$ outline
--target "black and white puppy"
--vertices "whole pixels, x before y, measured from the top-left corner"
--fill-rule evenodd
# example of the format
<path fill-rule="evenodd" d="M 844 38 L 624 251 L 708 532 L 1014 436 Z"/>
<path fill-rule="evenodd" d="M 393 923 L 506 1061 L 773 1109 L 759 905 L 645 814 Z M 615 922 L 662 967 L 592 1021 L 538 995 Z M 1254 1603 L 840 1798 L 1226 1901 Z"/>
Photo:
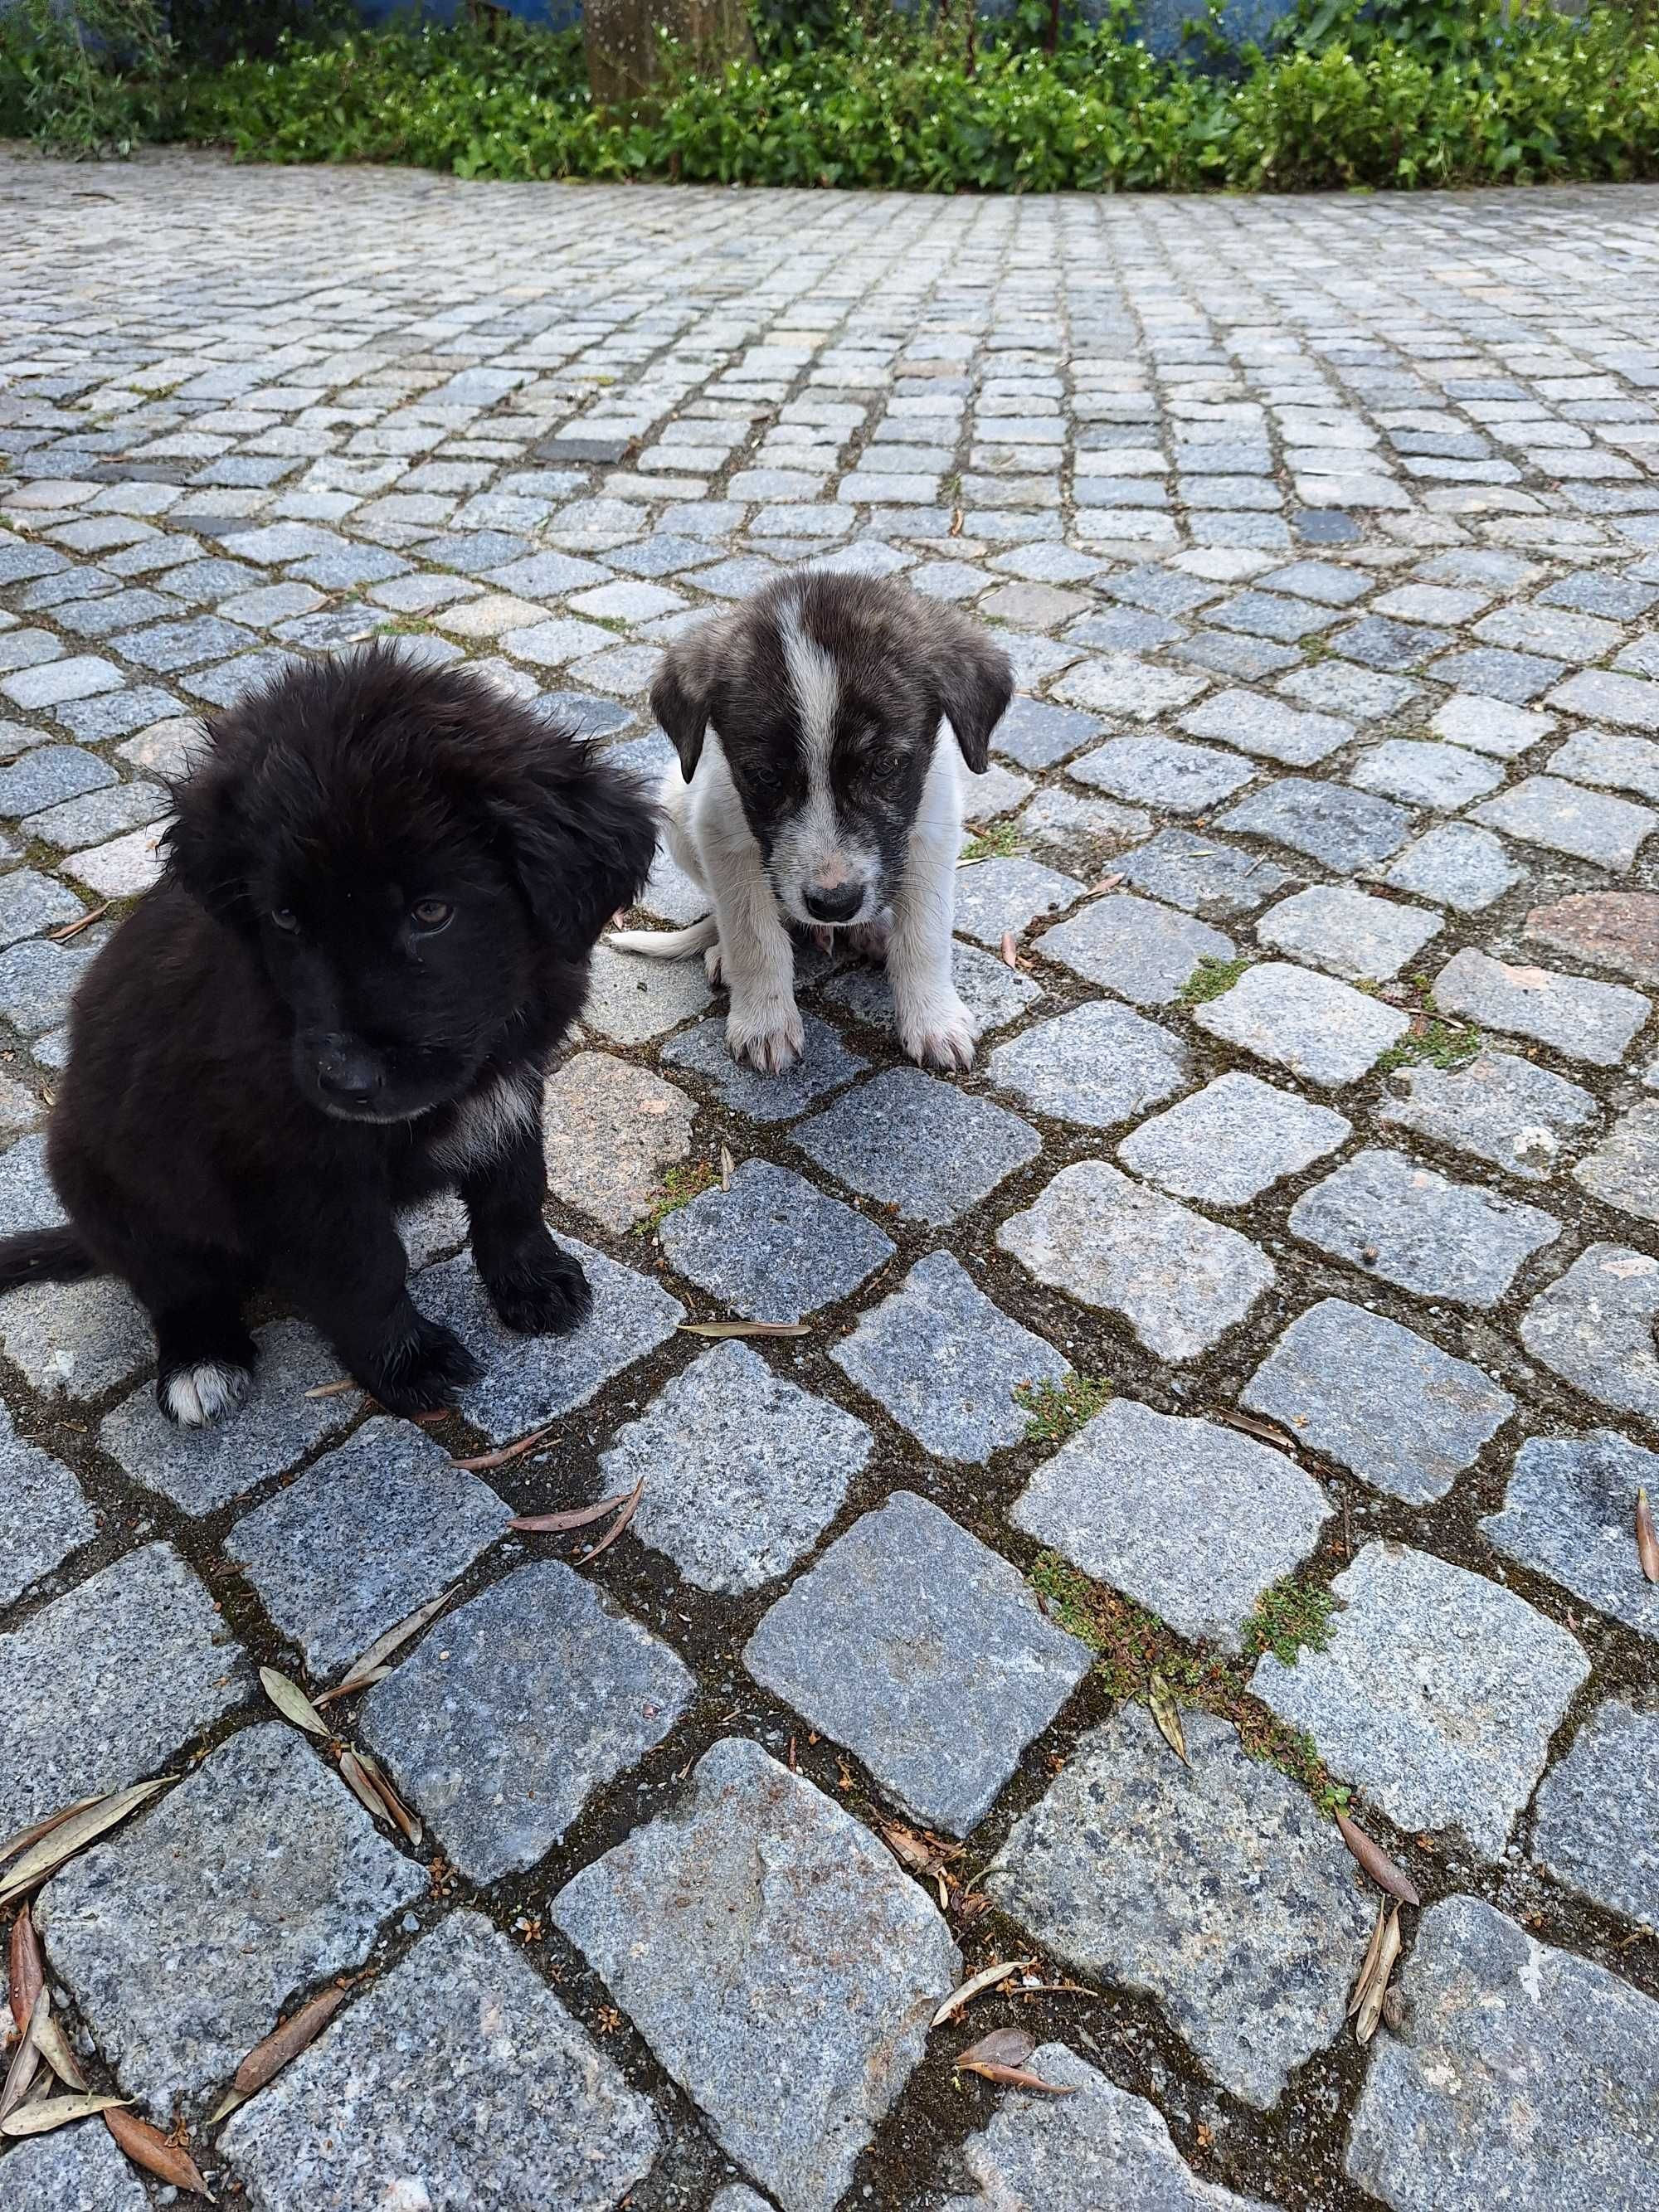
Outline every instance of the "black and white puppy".
<path fill-rule="evenodd" d="M 477 1371 L 467 1348 L 410 1302 L 398 1212 L 446 1186 L 464 1197 L 478 1272 L 503 1323 L 530 1334 L 573 1328 L 590 1304 L 585 1277 L 547 1231 L 541 1109 L 544 1065 L 582 1006 L 591 949 L 606 918 L 640 890 L 654 851 L 654 816 L 640 789 L 574 738 L 471 673 L 416 668 L 384 648 L 293 667 L 209 724 L 209 749 L 175 791 L 165 872 L 93 963 L 74 1000 L 70 1058 L 48 1133 L 48 1166 L 70 1225 L 0 1240 L 0 1284 L 122 1276 L 150 1313 L 158 1341 L 161 1408 L 186 1426 L 210 1422 L 246 1394 L 254 1350 L 241 1310 L 254 1291 L 268 1287 L 316 1324 L 362 1385 L 390 1412 L 416 1414 L 446 1404 Z"/>
<path fill-rule="evenodd" d="M 687 931 L 624 933 L 610 940 L 625 951 L 659 958 L 704 951 L 712 978 L 730 987 L 727 1039 L 733 1055 L 769 1073 L 788 1066 L 803 1048 L 788 924 L 851 932 L 856 949 L 886 957 L 902 1048 L 921 1062 L 963 1070 L 971 1065 L 977 1030 L 951 980 L 955 873 L 963 819 L 961 769 L 985 772 L 990 737 L 1012 696 L 1008 659 L 965 617 L 890 581 L 805 570 L 780 579 L 735 609 L 675 641 L 652 690 L 652 706 L 679 757 L 661 794 L 666 844 L 674 860 L 712 899 L 712 915 Z"/>

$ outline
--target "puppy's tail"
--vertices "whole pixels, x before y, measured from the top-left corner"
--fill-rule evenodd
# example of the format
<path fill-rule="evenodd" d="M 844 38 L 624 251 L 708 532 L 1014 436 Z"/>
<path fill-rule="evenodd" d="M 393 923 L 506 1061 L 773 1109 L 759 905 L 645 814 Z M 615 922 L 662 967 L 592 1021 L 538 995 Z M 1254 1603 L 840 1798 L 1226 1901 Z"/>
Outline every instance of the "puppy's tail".
<path fill-rule="evenodd" d="M 104 1272 L 71 1226 L 22 1233 L 0 1239 L 0 1293 L 28 1284 L 45 1282 L 71 1282 L 90 1279 Z"/>
<path fill-rule="evenodd" d="M 612 933 L 605 941 L 615 949 L 644 957 L 665 960 L 682 957 L 706 951 L 718 941 L 719 929 L 717 919 L 712 914 L 688 927 L 672 933 L 643 930 Z"/>

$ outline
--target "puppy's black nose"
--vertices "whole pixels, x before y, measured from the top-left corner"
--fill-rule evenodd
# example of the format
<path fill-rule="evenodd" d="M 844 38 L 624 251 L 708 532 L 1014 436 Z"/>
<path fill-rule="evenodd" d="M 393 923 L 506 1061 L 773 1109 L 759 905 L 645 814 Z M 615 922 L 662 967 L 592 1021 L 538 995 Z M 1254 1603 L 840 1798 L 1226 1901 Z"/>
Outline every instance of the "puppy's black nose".
<path fill-rule="evenodd" d="M 381 1087 L 382 1077 L 379 1066 L 368 1054 L 346 1047 L 325 1051 L 318 1059 L 318 1080 L 319 1088 L 325 1096 L 344 1105 L 362 1106 L 369 1103 Z"/>
<path fill-rule="evenodd" d="M 846 922 L 858 911 L 864 900 L 865 888 L 861 883 L 854 882 L 827 888 L 807 886 L 803 892 L 804 902 L 809 913 L 817 920 L 831 923 Z"/>

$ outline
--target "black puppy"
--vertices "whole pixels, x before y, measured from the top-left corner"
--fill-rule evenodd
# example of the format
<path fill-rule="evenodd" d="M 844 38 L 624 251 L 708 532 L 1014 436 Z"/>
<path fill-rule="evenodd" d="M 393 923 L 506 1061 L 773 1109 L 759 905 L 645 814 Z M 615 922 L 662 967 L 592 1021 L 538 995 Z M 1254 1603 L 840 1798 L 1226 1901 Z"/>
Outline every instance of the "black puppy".
<path fill-rule="evenodd" d="M 0 1286 L 111 1273 L 126 1279 L 155 1322 L 161 1410 L 185 1426 L 210 1422 L 246 1395 L 254 1349 L 240 1310 L 252 1291 L 267 1286 L 313 1322 L 363 1387 L 388 1411 L 411 1415 L 447 1404 L 477 1372 L 466 1347 L 411 1304 L 396 1213 L 441 1187 L 458 1188 L 466 1205 L 477 1267 L 501 1322 L 526 1334 L 570 1330 L 591 1303 L 586 1279 L 544 1226 L 541 1111 L 544 1066 L 583 1003 L 591 947 L 607 918 L 637 896 L 653 856 L 654 819 L 639 788 L 568 733 L 465 670 L 421 670 L 379 647 L 348 659 L 295 666 L 208 725 L 211 749 L 175 790 L 164 875 L 93 963 L 73 1006 L 70 1060 L 50 1129 L 47 1164 L 72 1225 L 0 1240 Z"/>

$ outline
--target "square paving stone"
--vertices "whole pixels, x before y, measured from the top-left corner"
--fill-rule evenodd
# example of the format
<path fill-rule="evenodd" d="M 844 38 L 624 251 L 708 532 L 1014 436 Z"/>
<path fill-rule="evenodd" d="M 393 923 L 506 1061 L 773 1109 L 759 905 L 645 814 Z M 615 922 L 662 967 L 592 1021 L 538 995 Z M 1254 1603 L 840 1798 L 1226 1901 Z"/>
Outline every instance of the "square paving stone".
<path fill-rule="evenodd" d="M 960 1836 L 975 1826 L 1010 1778 L 1027 1744 L 1049 1723 L 1093 1663 L 1089 1648 L 1048 1621 L 1018 1571 L 928 1502 L 900 1490 L 878 1511 L 862 1516 L 764 1616 L 743 1655 L 748 1672 L 813 1726 L 859 1756 L 879 1784 L 923 1824 Z"/>
<path fill-rule="evenodd" d="M 1488 760 L 1447 743 L 1390 738 L 1364 751 L 1352 770 L 1350 780 L 1358 788 L 1414 805 L 1452 812 L 1493 791 L 1503 781 L 1503 773 Z"/>
<path fill-rule="evenodd" d="M 1168 1005 L 1175 1002 L 1203 960 L 1229 961 L 1237 950 L 1231 939 L 1197 920 L 1146 899 L 1116 892 L 1094 901 L 1042 935 L 1036 943 L 1042 955 L 1139 1005 Z"/>
<path fill-rule="evenodd" d="M 958 869 L 956 881 L 954 927 L 957 932 L 994 950 L 1009 932 L 1018 937 L 1037 919 L 1065 909 L 1083 896 L 1085 886 L 1075 879 L 1028 859 L 994 859 Z"/>
<path fill-rule="evenodd" d="M 1332 1088 L 1358 1080 L 1410 1027 L 1407 1015 L 1340 982 L 1284 962 L 1263 962 L 1247 969 L 1237 982 L 1215 1000 L 1196 1006 L 1193 1019 L 1207 1032 L 1310 1081 Z"/>
<path fill-rule="evenodd" d="M 1220 828 L 1258 835 L 1307 854 L 1333 868 L 1347 872 L 1387 858 L 1403 843 L 1411 823 L 1407 811 L 1393 802 L 1319 779 L 1285 777 L 1237 805 L 1218 818 Z"/>
<path fill-rule="evenodd" d="M 0 2212 L 149 2212 L 152 2201 L 133 2168 L 101 2123 L 74 2126 L 11 2145 L 0 2168 Z"/>
<path fill-rule="evenodd" d="M 1259 2199 L 1247 2199 L 1194 2174 L 1173 2144 L 1166 2122 L 1154 2105 L 1118 2087 L 1060 2042 L 1041 2045 L 1025 2063 L 1025 2070 L 1066 2094 L 1058 2096 L 1015 2090 L 1007 2091 L 985 2130 L 965 2139 L 960 2152 L 975 2193 L 945 2199 L 939 2212 L 1103 2212 L 1106 2207 L 1133 2208 L 1133 2212 L 1267 2212 Z"/>
<path fill-rule="evenodd" d="M 1040 1152 L 1042 1140 L 1028 1124 L 1001 1109 L 915 1068 L 885 1071 L 793 1131 L 793 1140 L 811 1159 L 854 1189 L 889 1206 L 902 1217 L 939 1226 L 956 1219 Z"/>
<path fill-rule="evenodd" d="M 687 1799 L 576 1875 L 555 1898 L 551 1914 L 631 2016 L 663 2066 L 703 2111 L 717 2144 L 790 2212 L 830 2212 L 851 2184 L 854 2163 L 921 2057 L 933 2011 L 960 1977 L 960 1956 L 935 1908 L 867 1830 L 814 1787 L 744 1740 L 725 1739 L 699 1760 Z"/>
<path fill-rule="evenodd" d="M 1017 1094 L 1035 1110 L 1092 1128 L 1109 1128 L 1141 1115 L 1186 1087 L 1193 1079 L 1188 1048 L 1172 1033 L 1120 1006 L 1092 1000 L 1051 1020 L 1030 1028 L 992 1054 L 988 1072 L 994 1085 Z"/>
<path fill-rule="evenodd" d="M 201 1584 L 171 1546 L 157 1541 L 130 1554 L 33 1614 L 14 1633 L 0 1638 L 0 1832 L 33 1823 L 85 1796 L 122 1788 L 155 1771 L 182 1743 L 245 1700 L 250 1692 L 247 1664 Z"/>
<path fill-rule="evenodd" d="M 984 1881 L 998 1905 L 1075 1969 L 1156 1998 L 1209 2074 L 1243 2101 L 1266 2111 L 1276 2102 L 1292 2069 L 1335 2040 L 1373 1918 L 1343 1844 L 1304 1791 L 1275 1767 L 1250 1759 L 1230 1723 L 1195 1710 L 1183 1715 L 1190 1767 L 1174 1758 L 1144 1707 L 1133 1704 L 1085 1739 L 1046 1796 L 1017 1824 Z"/>
<path fill-rule="evenodd" d="M 955 940 L 951 949 L 951 977 L 958 994 L 982 1033 L 1002 1027 L 1043 995 L 1038 986 L 990 953 Z M 891 990 L 884 969 L 860 963 L 836 972 L 823 987 L 823 998 L 846 1011 L 856 1021 L 890 1036 L 897 1033 Z"/>
<path fill-rule="evenodd" d="M 477 1912 L 452 1912 L 226 2125 L 220 2139 L 258 2212 L 359 2212 L 374 2203 L 391 2212 L 418 2212 L 424 2203 L 472 2212 L 520 2212 L 532 2206 L 566 2212 L 617 2212 L 653 2165 L 661 2138 L 649 2100 L 636 2094 L 514 1948 Z"/>
<path fill-rule="evenodd" d="M 1332 1615 L 1324 1648 L 1302 1650 L 1291 1667 L 1267 1652 L 1250 1680 L 1252 1691 L 1291 1726 L 1309 1729 L 1334 1772 L 1358 1784 L 1399 1827 L 1407 1830 L 1460 1828 L 1486 1856 L 1498 1857 L 1546 1764 L 1551 1738 L 1590 1667 L 1577 1641 L 1500 1583 L 1397 1543 L 1369 1543 L 1331 1586 L 1342 1607 Z"/>
<path fill-rule="evenodd" d="M 1601 1066 L 1616 1066 L 1652 1012 L 1652 1001 L 1622 985 L 1607 984 L 1537 967 L 1507 964 L 1470 947 L 1455 954 L 1434 979 L 1435 1005 L 1451 1014 L 1465 1016 L 1483 1026 L 1534 1039 L 1570 1058 Z"/>
<path fill-rule="evenodd" d="M 797 1175 L 767 1162 L 750 1158 L 739 1164 L 728 1189 L 711 1189 L 662 1219 L 658 1236 L 671 1267 L 747 1318 L 793 1322 L 848 1295 L 892 1255 L 895 1247 L 879 1228 L 856 1210 L 823 1194 Z"/>
<path fill-rule="evenodd" d="M 1484 1051 L 1462 1067 L 1449 1072 L 1426 1064 L 1396 1071 L 1389 1080 L 1394 1095 L 1379 1107 L 1376 1119 L 1382 1127 L 1413 1130 L 1494 1164 L 1525 1180 L 1545 1182 L 1555 1173 L 1564 1152 L 1599 1119 L 1595 1100 L 1580 1086 L 1529 1061 L 1498 1051 Z"/>
<path fill-rule="evenodd" d="M 116 776 L 105 762 L 76 746 L 47 744 L 34 749 L 0 772 L 0 813 L 11 817 L 27 816 L 117 781 Z"/>
<path fill-rule="evenodd" d="M 1217 1206 L 1244 1206 L 1282 1178 L 1299 1172 L 1347 1140 L 1352 1127 L 1343 1115 L 1240 1072 L 1228 1072 L 1189 1098 L 1144 1122 L 1119 1144 L 1116 1156 L 1135 1174 L 1177 1196 Z"/>
<path fill-rule="evenodd" d="M 674 1652 L 559 1559 L 522 1565 L 445 1619 L 363 1703 L 359 1721 L 366 1740 L 434 1832 L 448 1859 L 476 1883 L 531 1868 L 563 1836 L 590 1798 L 660 1742 L 683 1714 L 695 1684 Z"/>
<path fill-rule="evenodd" d="M 1581 782 L 1631 791 L 1650 801 L 1659 801 L 1659 744 L 1628 734 L 1585 731 L 1577 733 L 1549 757 L 1547 766 L 1552 776 L 1571 778 Z"/>
<path fill-rule="evenodd" d="M 1659 893 L 1639 891 L 1605 891 L 1572 895 L 1532 910 L 1526 917 L 1525 937 L 1596 966 L 1611 968 L 1639 984 L 1659 985 Z"/>
<path fill-rule="evenodd" d="M 811 1014 L 803 1016 L 805 1042 L 801 1056 L 781 1074 L 765 1074 L 734 1060 L 726 1042 L 725 1019 L 709 1019 L 669 1042 L 659 1056 L 664 1066 L 686 1069 L 708 1079 L 726 1105 L 762 1123 L 781 1122 L 803 1115 L 817 1099 L 845 1085 L 870 1064 L 847 1048 L 834 1029 Z"/>
<path fill-rule="evenodd" d="M 1261 943 L 1352 981 L 1383 981 L 1392 978 L 1443 928 L 1442 918 L 1420 908 L 1370 895 L 1348 885 L 1317 885 L 1293 895 L 1261 916 L 1255 927 Z"/>
<path fill-rule="evenodd" d="M 242 1730 L 134 1823 L 52 1878 L 37 1908 L 48 1952 L 93 2033 L 114 2061 L 122 2085 L 166 2124 L 177 2098 L 198 2107 L 275 2023 L 284 2003 L 318 1981 L 361 1966 L 384 1921 L 427 1893 L 425 1870 L 397 1850 L 296 1731 L 276 1721 Z"/>
<path fill-rule="evenodd" d="M 483 1375 L 460 1396 L 460 1411 L 495 1443 L 507 1442 L 589 1401 L 607 1382 L 672 1337 L 685 1310 L 652 1278 L 620 1265 L 575 1238 L 559 1237 L 560 1248 L 580 1263 L 594 1297 L 588 1317 L 569 1334 L 527 1336 L 504 1329 L 494 1312 L 468 1252 L 426 1269 L 417 1279 L 416 1297 L 422 1310 L 454 1329 L 483 1364 Z"/>
<path fill-rule="evenodd" d="M 0 678 L 0 691 L 15 705 L 27 711 L 44 709 L 49 712 L 58 706 L 121 687 L 125 680 L 117 665 L 97 655 L 77 655 L 35 665 Z"/>
<path fill-rule="evenodd" d="M 542 1126 L 550 1193 L 621 1235 L 653 1210 L 665 1168 L 688 1158 L 695 1108 L 684 1093 L 648 1070 L 601 1053 L 577 1052 L 561 1062 L 545 1085 Z"/>
<path fill-rule="evenodd" d="M 163 1416 L 148 1384 L 113 1409 L 100 1424 L 99 1443 L 133 1480 L 166 1496 L 190 1515 L 209 1513 L 297 1462 L 354 1420 L 364 1401 L 357 1389 L 319 1400 L 307 1397 L 309 1389 L 341 1379 L 340 1363 L 307 1324 L 291 1318 L 269 1325 L 255 1335 L 259 1355 L 253 1389 L 245 1404 L 223 1421 L 199 1430 L 180 1430 Z"/>
<path fill-rule="evenodd" d="M 1345 1301 L 1323 1299 L 1291 1324 L 1241 1395 L 1242 1405 L 1284 1425 L 1300 1443 L 1391 1494 L 1416 1505 L 1442 1497 L 1515 1410 L 1514 1401 L 1477 1367 L 1455 1358 L 1384 1316 Z"/>
<path fill-rule="evenodd" d="M 640 1540 L 670 1557 L 683 1577 L 700 1588 L 732 1594 L 757 1588 L 787 1571 L 842 1509 L 849 1482 L 867 1464 L 873 1440 L 863 1422 L 775 1373 L 758 1352 L 739 1343 L 717 1345 L 669 1382 L 641 1418 L 623 1426 L 600 1461 L 605 1482 L 615 1492 L 630 1489 L 643 1476 L 647 1485 L 631 1528 Z"/>
<path fill-rule="evenodd" d="M 1488 831 L 1461 822 L 1438 825 L 1406 848 L 1382 874 L 1381 880 L 1390 887 L 1427 897 L 1462 912 L 1480 912 L 1523 878 L 1523 872 L 1514 865 L 1501 842 Z"/>
<path fill-rule="evenodd" d="M 1036 1279 L 1091 1307 L 1121 1314 L 1146 1351 L 1178 1364 L 1198 1358 L 1247 1315 L 1275 1279 L 1273 1265 L 1254 1243 L 1097 1161 L 1084 1161 L 1060 1170 L 1030 1209 L 1012 1215 L 996 1232 L 999 1247 L 1012 1253 Z"/>
<path fill-rule="evenodd" d="M 1437 736 L 1448 741 L 1500 757 L 1511 758 L 1537 744 L 1557 727 L 1556 719 L 1549 714 L 1505 703 L 1499 699 L 1468 694 L 1455 694 L 1437 708 L 1429 725 Z"/>
<path fill-rule="evenodd" d="M 226 1553 L 246 1569 L 247 1578 L 276 1626 L 301 1649 L 308 1671 L 319 1677 L 338 1672 L 385 1631 L 447 1589 L 502 1532 L 511 1510 L 477 1478 L 451 1467 L 449 1455 L 410 1424 L 378 1415 L 231 1529 L 223 1542 Z"/>
<path fill-rule="evenodd" d="M 580 1018 L 585 1026 L 611 1041 L 625 1045 L 643 1043 L 705 1011 L 713 998 L 701 959 L 661 963 L 617 952 L 602 943 L 595 948 L 591 965 L 588 994 Z"/>
<path fill-rule="evenodd" d="M 1293 881 L 1285 870 L 1245 848 L 1232 846 L 1206 832 L 1166 830 L 1122 859 L 1119 868 L 1128 882 L 1151 896 L 1212 920 L 1226 921 L 1255 909 Z"/>
<path fill-rule="evenodd" d="M 1610 1700 L 1598 1707 L 1539 1790 L 1530 1856 L 1570 1887 L 1650 1929 L 1659 1925 L 1659 1837 L 1652 1811 L 1659 1789 L 1659 1715 L 1639 1713 L 1628 1705 Z"/>
<path fill-rule="evenodd" d="M 1659 814 L 1650 808 L 1551 775 L 1539 775 L 1528 778 L 1472 810 L 1472 819 L 1520 840 L 1622 873 L 1634 866 L 1643 843 L 1659 824 Z"/>
<path fill-rule="evenodd" d="M 1118 737 L 1073 764 L 1068 772 L 1073 779 L 1122 799 L 1140 801 L 1174 815 L 1202 814 L 1249 781 L 1255 771 L 1231 755 L 1152 734 Z"/>
<path fill-rule="evenodd" d="M 0 1606 L 8 1605 L 32 1584 L 59 1565 L 70 1553 L 96 1534 L 96 1525 L 75 1476 L 53 1456 L 16 1435 L 9 1413 L 0 1405 Z"/>
<path fill-rule="evenodd" d="M 1060 1552 L 1086 1573 L 1157 1613 L 1183 1636 L 1209 1640 L 1234 1653 L 1242 1649 L 1242 1626 L 1264 1589 L 1291 1572 L 1312 1552 L 1330 1509 L 1317 1483 L 1285 1453 L 1206 1420 L 1165 1416 L 1133 1401 L 1117 1398 L 1040 1468 L 1008 1513 L 1013 1527 Z"/>
<path fill-rule="evenodd" d="M 1503 1510 L 1481 1522 L 1481 1533 L 1498 1549 L 1564 1585 L 1577 1596 L 1646 1636 L 1659 1641 L 1659 1586 L 1647 1582 L 1639 1567 L 1633 1535 L 1635 1502 L 1639 1487 L 1659 1501 L 1659 1455 L 1643 1449 L 1612 1431 L 1601 1430 L 1579 1437 L 1529 1437 L 1516 1456 Z"/>
<path fill-rule="evenodd" d="M 1613 1126 L 1603 1143 L 1573 1170 L 1574 1178 L 1594 1196 L 1642 1219 L 1659 1221 L 1659 1101 L 1639 1101 Z"/>
<path fill-rule="evenodd" d="M 1181 718 L 1178 726 L 1191 735 L 1222 740 L 1245 751 L 1297 768 L 1315 766 L 1354 738 L 1355 725 L 1341 717 L 1293 709 L 1254 692 L 1237 688 L 1218 694 Z"/>
<path fill-rule="evenodd" d="M 878 1401 L 934 1457 L 971 1465 L 984 1465 L 994 1451 L 1024 1439 L 1030 1415 L 1012 1395 L 1022 1383 L 1060 1382 L 1072 1370 L 1054 1347 L 1015 1322 L 978 1288 L 957 1260 L 947 1252 L 936 1252 L 919 1261 L 902 1286 L 861 1318 L 855 1330 L 830 1353 L 841 1370 Z"/>
<path fill-rule="evenodd" d="M 155 1347 L 148 1317 L 125 1285 L 110 1278 L 75 1285 L 40 1284 L 22 1286 L 0 1298 L 0 1345 L 34 1390 L 49 1401 L 65 1398 L 80 1403 L 95 1400 L 154 1363 Z"/>
<path fill-rule="evenodd" d="M 56 924 L 80 919 L 84 911 L 79 900 L 64 885 L 27 867 L 0 877 L 0 945 L 8 945 Z"/>
<path fill-rule="evenodd" d="M 1418 1294 L 1477 1307 L 1494 1305 L 1504 1296 L 1524 1262 L 1561 1234 L 1561 1224 L 1552 1215 L 1476 1185 L 1455 1183 L 1401 1153 L 1376 1149 L 1357 1154 L 1299 1198 L 1289 1218 L 1292 1233 L 1322 1251 Z"/>
<path fill-rule="evenodd" d="M 1480 1899 L 1453 1895 L 1425 1911 L 1401 1984 L 1407 2014 L 1402 2032 L 1377 2038 L 1349 2136 L 1344 2169 L 1351 2180 L 1399 2212 L 1479 2212 L 1495 2205 L 1548 2208 L 1548 2212 L 1640 2212 L 1652 2199 L 1653 2112 L 1659 2100 L 1659 2007 L 1616 1975 L 1569 1952 L 1547 1946 Z"/>

